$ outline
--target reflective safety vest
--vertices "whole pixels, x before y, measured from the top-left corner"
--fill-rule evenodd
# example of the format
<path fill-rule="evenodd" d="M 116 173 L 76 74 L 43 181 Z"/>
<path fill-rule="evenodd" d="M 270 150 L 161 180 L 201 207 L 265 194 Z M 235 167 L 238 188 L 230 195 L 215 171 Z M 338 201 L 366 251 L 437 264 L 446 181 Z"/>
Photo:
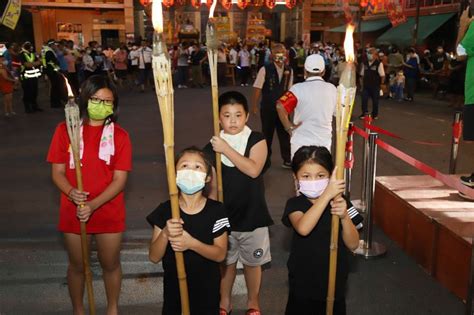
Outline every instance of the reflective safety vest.
<path fill-rule="evenodd" d="M 41 70 L 37 68 L 33 67 L 29 69 L 26 69 L 25 65 L 21 65 L 21 80 L 33 78 L 37 78 L 41 76 Z M 36 59 L 36 57 L 34 53 L 23 50 L 22 53 L 28 63 L 33 63 Z"/>
<path fill-rule="evenodd" d="M 60 69 L 60 67 L 58 65 L 51 61 L 47 63 L 46 60 L 46 54 L 49 50 L 50 51 L 56 56 L 56 54 L 53 49 L 52 49 L 48 46 L 43 46 L 43 48 L 41 52 L 42 62 L 44 68 L 48 68 L 47 67 L 49 64 L 54 71 L 59 71 Z"/>

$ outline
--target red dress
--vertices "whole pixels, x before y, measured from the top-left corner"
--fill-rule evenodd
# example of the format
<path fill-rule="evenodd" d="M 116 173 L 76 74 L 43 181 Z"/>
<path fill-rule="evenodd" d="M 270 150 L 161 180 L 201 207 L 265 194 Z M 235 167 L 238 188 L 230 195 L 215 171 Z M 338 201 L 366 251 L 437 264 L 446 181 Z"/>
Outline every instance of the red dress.
<path fill-rule="evenodd" d="M 114 134 L 115 153 L 111 158 L 110 166 L 98 158 L 100 138 L 102 134 L 103 126 L 96 126 L 84 125 L 83 132 L 84 151 L 81 162 L 84 191 L 89 192 L 88 200 L 92 200 L 106 189 L 113 179 L 114 170 L 131 171 L 131 143 L 127 132 L 115 123 Z M 87 233 L 116 233 L 125 231 L 125 210 L 124 193 L 120 192 L 116 197 L 95 210 L 87 224 Z M 69 138 L 67 132 L 66 124 L 63 122 L 58 125 L 55 132 L 48 152 L 47 161 L 51 163 L 66 164 L 66 177 L 73 186 L 77 187 L 75 169 L 71 169 L 69 165 L 70 155 L 68 151 L 69 145 Z M 80 234 L 80 222 L 76 216 L 76 205 L 61 192 L 59 227 L 59 232 Z"/>
<path fill-rule="evenodd" d="M 0 93 L 6 95 L 4 94 L 9 94 L 13 93 L 14 87 L 14 83 L 10 81 L 5 79 L 1 74 L 0 77 Z M 5 67 L 1 66 L 0 65 L 0 70 L 2 70 L 6 71 L 7 76 L 10 76 L 8 71 Z"/>

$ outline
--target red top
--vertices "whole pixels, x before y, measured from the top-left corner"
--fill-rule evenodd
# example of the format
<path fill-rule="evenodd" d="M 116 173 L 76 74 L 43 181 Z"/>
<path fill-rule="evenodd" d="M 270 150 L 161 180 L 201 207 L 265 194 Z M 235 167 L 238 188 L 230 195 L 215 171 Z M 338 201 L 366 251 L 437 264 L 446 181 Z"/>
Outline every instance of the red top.
<path fill-rule="evenodd" d="M 114 137 L 115 153 L 111 158 L 110 166 L 104 161 L 99 159 L 99 145 L 103 126 L 91 126 L 86 124 L 83 128 L 83 134 L 84 150 L 82 160 L 82 174 L 84 190 L 90 193 L 88 199 L 92 200 L 106 189 L 113 179 L 114 170 L 131 171 L 131 143 L 127 132 L 116 124 L 114 130 Z M 125 210 L 124 193 L 120 192 L 116 197 L 95 210 L 87 224 L 87 233 L 116 233 L 125 231 Z M 55 132 L 48 153 L 47 162 L 66 165 L 66 177 L 73 187 L 77 187 L 75 169 L 69 168 L 69 161 L 70 155 L 68 151 L 69 141 L 66 124 L 63 122 L 58 125 Z M 59 227 L 59 232 L 80 234 L 80 222 L 76 216 L 76 205 L 61 192 Z"/>

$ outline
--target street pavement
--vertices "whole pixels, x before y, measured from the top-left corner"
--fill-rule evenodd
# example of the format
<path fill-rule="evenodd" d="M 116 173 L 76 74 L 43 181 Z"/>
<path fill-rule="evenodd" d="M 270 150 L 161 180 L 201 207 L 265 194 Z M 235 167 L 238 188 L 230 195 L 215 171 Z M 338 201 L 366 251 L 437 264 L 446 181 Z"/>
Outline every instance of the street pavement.
<path fill-rule="evenodd" d="M 50 178 L 50 166 L 44 161 L 55 126 L 64 119 L 63 110 L 50 110 L 46 86 L 41 84 L 40 103 L 45 112 L 26 115 L 22 113 L 21 91 L 15 92 L 15 109 L 18 115 L 11 118 L 0 117 L 0 212 L 1 216 L 0 241 L 0 314 L 71 314 L 71 309 L 66 282 L 67 257 L 62 244 L 62 236 L 56 231 L 59 195 Z M 161 122 L 155 94 L 149 89 L 146 93 L 125 89 L 120 93 L 120 123 L 130 134 L 133 146 L 133 170 L 130 174 L 126 189 L 127 217 L 127 231 L 124 236 L 122 255 L 123 279 L 120 309 L 122 314 L 160 314 L 162 302 L 162 265 L 148 262 L 148 245 L 151 235 L 151 229 L 144 219 L 158 204 L 168 198 Z M 464 303 L 433 279 L 375 226 L 374 239 L 386 245 L 389 251 L 385 257 L 368 261 L 354 256 L 347 295 L 348 314 L 362 315 L 421 314 L 464 314 Z M 409 139 L 442 142 L 441 146 L 424 146 L 412 142 L 381 137 L 396 147 L 443 172 L 448 171 L 453 111 L 446 101 L 435 100 L 429 94 L 422 94 L 413 103 L 388 101 L 381 101 L 380 118 L 375 124 Z M 281 168 L 277 142 L 273 149 L 272 166 L 265 176 L 267 202 L 275 223 L 270 230 L 273 261 L 263 274 L 261 305 L 263 314 L 283 314 L 287 295 L 287 274 L 286 265 L 291 235 L 291 231 L 282 225 L 280 220 L 286 200 L 294 194 L 291 171 Z M 176 152 L 191 145 L 204 146 L 212 135 L 211 96 L 209 88 L 177 90 L 175 94 L 175 136 Z M 379 149 L 377 171 L 379 176 L 420 174 L 417 170 Z M 91 260 L 98 313 L 103 315 L 105 308 L 105 295 L 96 253 L 94 247 Z M 355 146 L 355 168 L 353 172 L 352 199 L 360 199 L 362 141 L 356 135 Z M 243 314 L 245 309 L 245 284 L 240 270 L 234 290 L 233 314 Z M 473 168 L 474 147 L 461 143 L 458 173 L 470 173 Z M 259 117 L 252 114 L 248 123 L 252 129 L 260 130 Z M 251 88 L 234 87 L 252 100 Z M 358 99 L 353 117 L 361 113 Z M 231 89 L 225 86 L 220 92 Z"/>

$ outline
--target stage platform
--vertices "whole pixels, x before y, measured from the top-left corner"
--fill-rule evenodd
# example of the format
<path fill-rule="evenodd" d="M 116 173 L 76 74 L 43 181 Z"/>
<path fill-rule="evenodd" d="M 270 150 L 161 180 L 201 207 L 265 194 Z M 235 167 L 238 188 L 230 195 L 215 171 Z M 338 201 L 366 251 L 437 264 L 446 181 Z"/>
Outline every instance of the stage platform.
<path fill-rule="evenodd" d="M 471 280 L 474 273 L 474 249 L 473 245 L 474 229 L 474 202 L 466 201 L 458 196 L 458 192 L 429 176 L 391 176 L 389 177 L 376 177 L 376 184 L 373 217 L 374 223 L 382 229 L 386 235 L 396 242 L 407 254 L 415 259 L 423 268 L 443 285 L 464 301 L 467 301 L 467 308 L 472 311 L 472 289 Z"/>

